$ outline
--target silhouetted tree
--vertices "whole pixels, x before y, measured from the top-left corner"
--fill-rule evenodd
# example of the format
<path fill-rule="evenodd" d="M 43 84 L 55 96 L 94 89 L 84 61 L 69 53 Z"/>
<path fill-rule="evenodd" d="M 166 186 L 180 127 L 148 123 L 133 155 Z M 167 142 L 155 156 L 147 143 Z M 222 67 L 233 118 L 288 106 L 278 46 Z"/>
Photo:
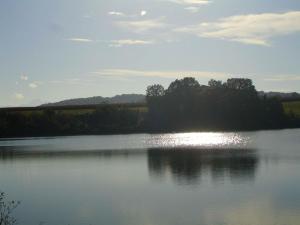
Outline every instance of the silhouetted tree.
<path fill-rule="evenodd" d="M 208 82 L 208 86 L 214 88 L 221 88 L 223 84 L 222 85 L 222 81 L 212 79 Z"/>
<path fill-rule="evenodd" d="M 186 77 L 184 78 L 179 80 L 177 79 L 169 85 L 168 90 L 167 88 L 166 93 L 167 95 L 174 94 L 183 94 L 189 92 L 195 91 L 200 88 L 200 85 L 196 79 L 191 77 Z"/>
<path fill-rule="evenodd" d="M 233 79 L 228 79 L 226 83 L 224 84 L 230 89 L 239 90 L 243 90 L 254 91 L 255 89 L 254 85 L 253 84 L 251 79 L 237 78 L 231 78 Z"/>
<path fill-rule="evenodd" d="M 146 92 L 146 96 L 147 100 L 154 97 L 160 97 L 164 95 L 165 93 L 164 87 L 162 85 L 158 84 L 156 84 L 148 86 Z"/>

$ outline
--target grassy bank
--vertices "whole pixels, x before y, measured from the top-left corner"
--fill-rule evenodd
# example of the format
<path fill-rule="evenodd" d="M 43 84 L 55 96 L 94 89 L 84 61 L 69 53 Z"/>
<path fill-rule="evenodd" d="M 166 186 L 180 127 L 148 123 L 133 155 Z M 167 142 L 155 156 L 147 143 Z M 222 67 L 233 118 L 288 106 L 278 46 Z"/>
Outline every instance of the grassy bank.
<path fill-rule="evenodd" d="M 298 118 L 300 118 L 300 101 L 293 101 L 289 102 L 283 102 L 283 104 L 284 110 L 287 115 L 293 115 L 297 117 Z"/>
<path fill-rule="evenodd" d="M 71 106 L 62 106 L 40 107 L 16 107 L 4 108 L 0 108 L 0 113 L 13 113 L 25 115 L 30 116 L 28 115 L 36 114 L 36 115 L 51 111 L 52 112 L 60 114 L 73 115 L 81 115 L 94 113 L 98 110 L 105 109 L 108 105 L 109 104 L 100 104 L 98 105 L 93 105 Z M 143 112 L 147 112 L 147 108 L 146 104 L 142 104 L 138 103 L 139 104 L 112 104 L 108 106 L 110 106 L 114 108 L 122 108 L 133 111 Z"/>
<path fill-rule="evenodd" d="M 116 104 L 112 105 L 106 104 L 101 105 L 78 106 L 50 107 L 8 108 L 0 108 L 0 137 L 12 137 L 35 136 L 50 136 L 90 134 L 130 133 L 139 132 L 144 128 L 144 118 L 148 108 L 143 104 Z"/>

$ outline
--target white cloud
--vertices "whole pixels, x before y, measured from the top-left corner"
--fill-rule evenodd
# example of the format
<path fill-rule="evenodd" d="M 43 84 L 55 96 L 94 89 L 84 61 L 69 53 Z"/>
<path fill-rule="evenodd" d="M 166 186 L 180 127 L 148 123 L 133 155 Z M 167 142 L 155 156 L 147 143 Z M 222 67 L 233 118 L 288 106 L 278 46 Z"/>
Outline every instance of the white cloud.
<path fill-rule="evenodd" d="M 160 19 L 141 20 L 129 21 L 118 21 L 116 24 L 121 27 L 137 33 L 148 31 L 148 30 L 159 29 L 166 27 L 167 25 L 163 20 L 163 18 L 158 18 Z"/>
<path fill-rule="evenodd" d="M 126 39 L 122 39 L 124 40 L 112 40 L 110 45 L 110 47 L 118 47 L 135 45 L 147 45 L 154 44 L 154 41 L 140 40 Z"/>
<path fill-rule="evenodd" d="M 163 1 L 167 1 L 179 4 L 187 7 L 184 8 L 184 9 L 192 13 L 196 13 L 199 12 L 200 8 L 201 7 L 209 4 L 213 2 L 209 0 L 165 0 Z"/>
<path fill-rule="evenodd" d="M 115 16 L 124 16 L 126 15 L 122 12 L 115 11 L 112 11 L 108 12 L 108 15 Z"/>
<path fill-rule="evenodd" d="M 28 76 L 24 75 L 23 73 L 20 77 L 21 80 L 26 81 L 29 79 Z"/>
<path fill-rule="evenodd" d="M 167 1 L 179 4 L 186 5 L 206 5 L 211 3 L 211 1 L 209 0 L 164 0 Z"/>
<path fill-rule="evenodd" d="M 199 12 L 200 8 L 201 7 L 190 6 L 189 7 L 185 7 L 186 10 L 192 13 L 195 13 Z"/>
<path fill-rule="evenodd" d="M 223 78 L 227 77 L 227 74 L 218 72 L 198 71 L 168 71 L 143 70 L 122 69 L 103 69 L 92 73 L 95 75 L 106 76 L 133 76 L 154 77 L 175 78 L 191 77 L 204 78 Z"/>
<path fill-rule="evenodd" d="M 34 89 L 38 87 L 39 86 L 35 83 L 30 83 L 29 86 L 30 88 Z"/>
<path fill-rule="evenodd" d="M 290 81 L 300 81 L 300 75 L 278 75 L 280 76 L 276 76 L 264 78 L 265 81 L 277 82 Z"/>
<path fill-rule="evenodd" d="M 112 16 L 121 17 L 132 18 L 136 18 L 141 16 L 142 17 L 146 15 L 147 13 L 147 11 L 145 10 L 141 10 L 139 13 L 135 14 L 127 14 L 122 12 L 116 11 L 112 11 L 108 12 L 108 15 Z"/>
<path fill-rule="evenodd" d="M 81 42 L 85 43 L 83 42 L 91 43 L 89 42 L 98 43 L 104 43 L 109 45 L 109 47 L 120 47 L 128 45 L 145 45 L 154 44 L 155 42 L 156 41 L 148 40 L 130 39 L 111 40 L 96 40 L 77 38 L 70 38 L 72 39 L 67 39 L 68 41 Z"/>
<path fill-rule="evenodd" d="M 180 28 L 174 30 L 178 32 L 188 33 L 196 35 L 200 37 L 221 39 L 224 40 L 239 42 L 246 44 L 259 45 L 266 46 L 270 46 L 270 39 L 274 37 L 292 34 L 300 31 L 300 11 L 290 11 L 292 12 L 280 13 L 271 13 L 257 14 L 241 15 L 233 16 L 221 19 L 215 22 L 202 23 L 197 25 L 188 26 Z"/>
<path fill-rule="evenodd" d="M 20 101 L 24 99 L 25 98 L 23 94 L 19 93 L 15 93 L 14 96 L 15 99 Z"/>
<path fill-rule="evenodd" d="M 69 41 L 78 42 L 84 42 L 82 43 L 86 42 L 85 43 L 93 42 L 95 41 L 90 39 L 84 38 L 70 38 L 65 40 Z"/>

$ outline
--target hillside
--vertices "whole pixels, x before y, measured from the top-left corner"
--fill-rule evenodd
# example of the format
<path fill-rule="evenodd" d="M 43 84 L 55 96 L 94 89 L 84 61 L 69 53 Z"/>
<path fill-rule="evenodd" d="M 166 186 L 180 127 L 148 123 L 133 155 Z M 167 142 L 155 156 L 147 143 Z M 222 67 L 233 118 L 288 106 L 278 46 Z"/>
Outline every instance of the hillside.
<path fill-rule="evenodd" d="M 73 106 L 90 105 L 94 105 L 106 103 L 109 104 L 115 104 L 134 103 L 140 103 L 145 102 L 145 96 L 141 94 L 124 94 L 120 95 L 117 95 L 113 97 L 106 97 L 98 96 L 86 98 L 81 98 L 65 100 L 59 102 L 53 103 L 51 103 L 40 105 L 44 107 L 51 106 Z"/>
<path fill-rule="evenodd" d="M 283 105 L 285 112 L 288 115 L 292 115 L 297 117 L 300 118 L 300 101 L 290 101 L 288 102 L 284 102 Z"/>
<path fill-rule="evenodd" d="M 44 104 L 40 106 L 46 107 L 57 106 L 75 106 L 92 105 L 103 104 L 103 103 L 112 104 L 141 103 L 145 102 L 145 95 L 139 94 L 123 94 L 121 95 L 117 95 L 113 97 L 107 97 L 97 96 L 85 98 L 81 98 L 69 99 L 57 102 Z M 291 101 L 300 100 L 300 94 L 295 92 L 291 93 L 271 92 L 258 91 L 258 95 L 261 97 L 266 96 L 264 97 L 271 98 L 277 98 L 283 101 Z"/>
<path fill-rule="evenodd" d="M 300 100 L 300 94 L 295 92 L 288 93 L 276 92 L 269 92 L 259 91 L 258 94 L 260 97 L 264 97 L 265 96 L 267 98 L 276 98 L 283 101 L 291 101 Z"/>

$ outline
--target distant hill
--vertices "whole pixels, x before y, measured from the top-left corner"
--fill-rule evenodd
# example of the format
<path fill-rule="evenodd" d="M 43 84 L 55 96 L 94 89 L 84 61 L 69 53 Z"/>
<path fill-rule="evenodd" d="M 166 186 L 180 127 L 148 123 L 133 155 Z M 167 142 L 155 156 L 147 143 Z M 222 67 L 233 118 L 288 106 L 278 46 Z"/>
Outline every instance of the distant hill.
<path fill-rule="evenodd" d="M 145 102 L 145 95 L 139 94 L 124 94 L 120 95 L 117 95 L 113 97 L 106 97 L 98 96 L 85 98 L 81 98 L 65 100 L 59 102 L 53 103 L 49 103 L 41 105 L 41 106 L 45 107 L 46 106 L 71 106 L 90 105 L 94 105 L 106 103 L 109 104 L 116 104 L 135 103 L 141 103 Z"/>
<path fill-rule="evenodd" d="M 80 98 L 64 100 L 59 102 L 43 104 L 44 105 L 40 105 L 44 107 L 51 106 L 72 106 L 91 105 L 104 104 L 102 103 L 112 104 L 116 104 L 137 103 L 141 103 L 145 102 L 145 95 L 139 94 L 124 94 L 120 95 L 117 95 L 113 97 L 105 97 L 99 96 L 84 98 Z M 290 93 L 274 92 L 269 92 L 259 91 L 258 94 L 261 97 L 274 98 L 274 97 L 284 101 L 299 100 L 300 100 L 300 94 L 295 92 Z"/>
<path fill-rule="evenodd" d="M 300 100 L 300 94 L 296 92 L 287 93 L 277 92 L 269 92 L 259 91 L 258 94 L 260 97 L 264 97 L 265 96 L 267 98 L 277 98 L 281 100 L 285 101 Z"/>

